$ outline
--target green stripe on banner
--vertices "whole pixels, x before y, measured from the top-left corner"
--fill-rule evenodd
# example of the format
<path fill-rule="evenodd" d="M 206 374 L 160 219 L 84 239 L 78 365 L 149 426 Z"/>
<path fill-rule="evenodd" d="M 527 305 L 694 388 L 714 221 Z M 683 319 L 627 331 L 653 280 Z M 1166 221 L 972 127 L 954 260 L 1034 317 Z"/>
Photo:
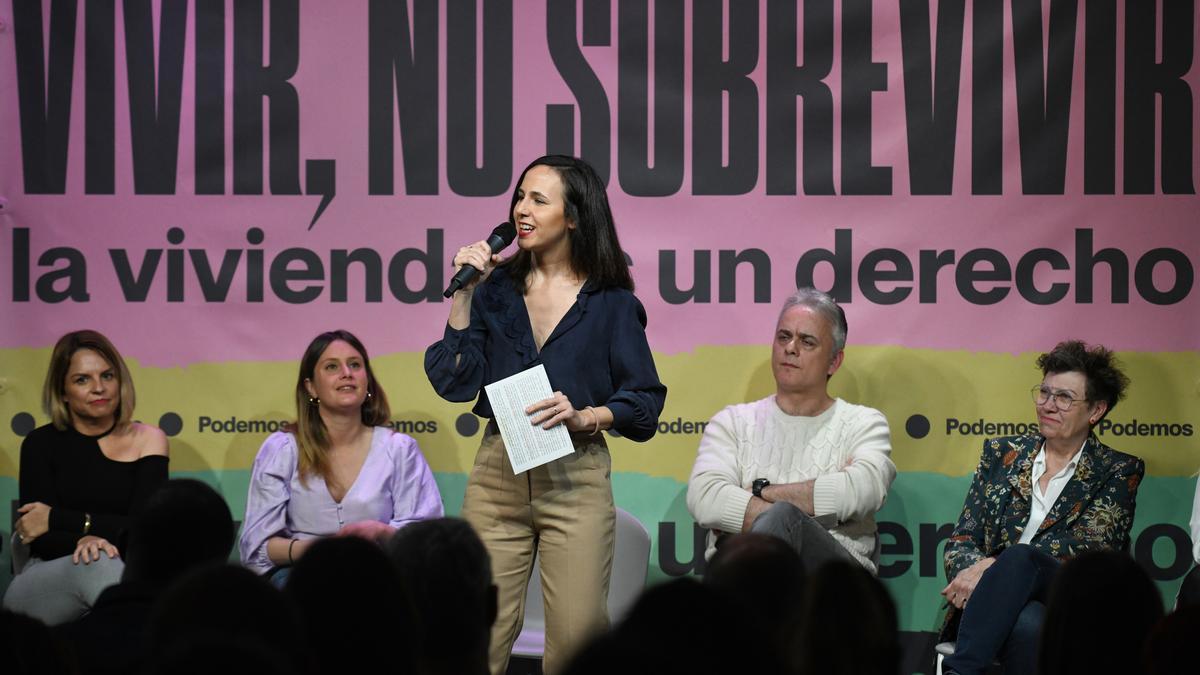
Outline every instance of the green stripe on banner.
<path fill-rule="evenodd" d="M 943 541 L 956 520 L 971 476 L 953 477 L 924 472 L 900 472 L 879 515 L 883 552 L 880 574 L 896 602 L 902 631 L 934 630 L 940 619 L 941 599 L 938 593 L 944 585 L 942 557 Z M 686 484 L 673 479 L 625 472 L 612 475 L 616 505 L 634 515 L 649 531 L 652 542 L 647 583 L 658 583 L 675 576 L 703 573 L 703 531 L 696 527 L 685 506 Z M 1187 529 L 1195 478 L 1148 476 L 1139 489 L 1131 552 L 1156 582 L 1168 607 L 1173 603 L 1181 578 L 1191 565 L 1190 540 Z M 172 472 L 172 478 L 193 478 L 212 485 L 224 495 L 236 520 L 243 517 L 250 472 L 246 470 Z M 448 516 L 459 514 L 468 476 L 459 473 L 435 473 Z M 5 513 L 3 532 L 6 543 L 11 535 L 11 505 L 17 496 L 16 479 L 0 476 L 0 512 Z M 6 589 L 11 577 L 10 547 L 6 545 L 0 553 L 0 589 Z"/>
<path fill-rule="evenodd" d="M 953 477 L 924 472 L 900 472 L 891 490 L 886 504 L 878 516 L 885 554 L 881 559 L 881 576 L 897 604 L 901 630 L 919 631 L 936 629 L 941 617 L 941 598 L 938 594 L 945 584 L 942 562 L 943 541 L 957 519 L 971 476 Z M 675 480 L 630 473 L 614 474 L 614 493 L 617 505 L 636 516 L 651 532 L 652 544 L 648 583 L 656 583 L 681 574 L 694 574 L 703 569 L 703 542 L 694 538 L 703 534 L 694 525 L 685 505 L 686 484 Z M 1191 564 L 1190 539 L 1186 528 L 1196 479 L 1188 477 L 1152 477 L 1146 477 L 1139 490 L 1138 506 L 1130 551 L 1153 576 L 1168 606 L 1172 604 L 1181 579 Z"/>

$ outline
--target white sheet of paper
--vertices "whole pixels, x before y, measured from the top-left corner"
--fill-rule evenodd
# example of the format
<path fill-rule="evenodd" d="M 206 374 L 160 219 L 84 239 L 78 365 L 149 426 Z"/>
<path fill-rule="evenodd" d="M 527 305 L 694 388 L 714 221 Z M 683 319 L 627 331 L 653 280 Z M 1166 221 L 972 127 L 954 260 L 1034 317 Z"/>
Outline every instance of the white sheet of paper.
<path fill-rule="evenodd" d="M 486 392 L 515 474 L 518 474 L 575 452 L 566 425 L 560 424 L 548 430 L 530 423 L 530 416 L 525 413 L 525 408 L 532 404 L 550 397 L 553 393 L 544 366 L 540 364 L 525 371 L 485 386 Z"/>

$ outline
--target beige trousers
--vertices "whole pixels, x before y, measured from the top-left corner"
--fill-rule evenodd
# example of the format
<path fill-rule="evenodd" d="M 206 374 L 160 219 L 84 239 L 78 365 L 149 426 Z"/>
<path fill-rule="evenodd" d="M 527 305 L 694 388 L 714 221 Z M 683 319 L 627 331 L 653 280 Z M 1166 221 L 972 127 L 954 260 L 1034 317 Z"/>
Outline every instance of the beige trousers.
<path fill-rule="evenodd" d="M 462 516 L 475 528 L 488 550 L 498 591 L 498 617 L 493 627 L 489 657 L 490 671 L 495 675 L 505 674 L 512 645 L 523 623 L 525 598 L 535 552 L 540 562 L 546 622 L 543 673 L 557 675 L 588 638 L 608 627 L 607 598 L 614 546 L 615 514 L 611 484 L 611 459 L 603 436 L 573 435 L 575 453 L 515 476 L 503 442 L 493 421 L 487 428 L 466 487 Z"/>

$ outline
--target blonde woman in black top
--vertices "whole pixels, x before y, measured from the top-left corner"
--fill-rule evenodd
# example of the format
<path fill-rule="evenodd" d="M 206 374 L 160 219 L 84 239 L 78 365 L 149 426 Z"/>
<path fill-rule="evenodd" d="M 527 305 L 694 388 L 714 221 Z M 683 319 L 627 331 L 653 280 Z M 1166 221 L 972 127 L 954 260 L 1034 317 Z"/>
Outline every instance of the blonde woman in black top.
<path fill-rule="evenodd" d="M 108 339 L 96 331 L 84 330 L 66 334 L 56 343 L 43 389 L 43 407 L 52 422 L 32 431 L 20 447 L 19 507 L 12 540 L 15 576 L 5 595 L 3 607 L 55 625 L 83 616 L 104 588 L 119 581 L 124 567 L 117 544 L 132 511 L 167 480 L 168 442 L 161 429 L 132 420 L 135 398 L 133 383 L 123 359 Z"/>

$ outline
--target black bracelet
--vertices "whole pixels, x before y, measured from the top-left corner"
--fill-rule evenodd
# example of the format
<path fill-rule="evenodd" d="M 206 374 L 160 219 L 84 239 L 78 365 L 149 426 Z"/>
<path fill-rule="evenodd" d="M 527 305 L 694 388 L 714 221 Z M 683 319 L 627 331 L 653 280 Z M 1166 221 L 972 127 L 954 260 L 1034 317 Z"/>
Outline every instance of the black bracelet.
<path fill-rule="evenodd" d="M 298 540 L 294 538 L 289 542 L 288 555 L 289 565 L 294 565 L 293 552 L 293 548 L 295 544 Z"/>

